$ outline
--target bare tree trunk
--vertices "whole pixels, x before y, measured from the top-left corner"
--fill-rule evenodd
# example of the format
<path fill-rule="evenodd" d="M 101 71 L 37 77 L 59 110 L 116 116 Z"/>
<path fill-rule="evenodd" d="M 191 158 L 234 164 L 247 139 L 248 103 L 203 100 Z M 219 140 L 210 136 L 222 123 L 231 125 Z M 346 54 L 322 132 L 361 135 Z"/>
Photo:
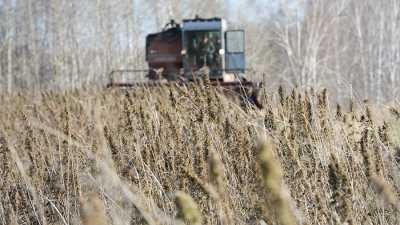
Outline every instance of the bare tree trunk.
<path fill-rule="evenodd" d="M 342 85 L 341 78 L 342 80 L 344 74 L 340 73 L 339 74 L 340 68 L 340 63 L 339 50 L 340 46 L 339 33 L 339 28 L 337 24 L 333 24 L 333 30 L 332 28 L 333 36 L 333 41 L 334 61 L 334 72 L 336 89 L 336 93 L 337 101 L 339 101 L 340 103 L 343 94 L 342 91 Z M 334 5 L 335 11 L 335 15 L 339 15 L 339 11 L 340 11 L 339 7 L 339 3 L 336 3 L 335 7 Z"/>
<path fill-rule="evenodd" d="M 10 94 L 12 93 L 13 85 L 12 66 L 13 68 L 12 50 L 13 45 L 12 38 L 8 36 L 7 56 L 7 60 L 8 64 L 7 69 L 7 93 Z"/>
<path fill-rule="evenodd" d="M 101 45 L 100 43 L 104 43 L 105 40 L 104 35 L 105 37 L 104 30 L 104 22 L 103 24 L 104 14 L 103 12 L 104 8 L 104 1 L 102 0 L 96 0 L 96 32 L 100 38 L 96 41 L 96 45 L 95 48 L 96 52 L 95 54 L 97 55 L 96 58 L 99 65 L 96 67 L 100 70 L 95 71 L 99 74 L 103 71 L 105 71 L 105 63 L 104 58 L 106 50 Z M 100 52 L 101 56 L 98 55 Z"/>
<path fill-rule="evenodd" d="M 379 40 L 378 49 L 378 65 L 376 74 L 377 78 L 375 83 L 376 85 L 375 89 L 376 91 L 376 101 L 379 103 L 383 102 L 382 101 L 382 93 L 381 91 L 383 87 L 382 88 L 382 84 L 383 68 L 383 59 L 384 55 L 383 51 L 384 45 L 384 36 L 383 38 L 384 32 L 384 28 L 385 24 L 383 12 L 382 13 L 381 11 L 380 16 L 378 35 Z"/>
<path fill-rule="evenodd" d="M 399 25 L 399 5 L 398 1 L 394 0 L 392 0 L 390 3 L 391 16 L 390 31 L 391 36 L 390 41 L 391 46 L 390 49 L 391 49 L 390 54 L 390 63 L 389 78 L 390 94 L 390 98 L 394 99 L 396 94 L 397 85 L 396 74 L 398 71 L 398 69 L 399 55 L 398 53 L 400 50 L 398 42 L 400 36 L 399 35 L 400 32 L 398 31 Z"/>
<path fill-rule="evenodd" d="M 12 7 L 11 4 L 11 0 L 7 0 L 9 1 L 6 1 L 6 23 L 7 31 L 6 35 L 7 39 L 7 94 L 11 94 L 13 90 L 13 70 L 12 72 L 13 64 L 13 59 L 12 55 L 13 49 L 13 43 L 12 24 L 11 17 L 12 19 L 11 12 Z"/>
<path fill-rule="evenodd" d="M 37 33 L 35 29 L 35 22 L 34 20 L 35 16 L 32 7 L 33 7 L 32 0 L 27 0 L 26 5 L 27 9 L 26 7 L 28 18 L 28 31 L 30 34 L 29 44 L 32 56 L 32 58 L 30 62 L 31 69 L 30 74 L 31 72 L 31 80 L 30 85 L 33 90 L 34 96 L 39 97 L 40 87 L 39 66 L 40 68 L 39 61 L 39 53 L 37 45 Z"/>

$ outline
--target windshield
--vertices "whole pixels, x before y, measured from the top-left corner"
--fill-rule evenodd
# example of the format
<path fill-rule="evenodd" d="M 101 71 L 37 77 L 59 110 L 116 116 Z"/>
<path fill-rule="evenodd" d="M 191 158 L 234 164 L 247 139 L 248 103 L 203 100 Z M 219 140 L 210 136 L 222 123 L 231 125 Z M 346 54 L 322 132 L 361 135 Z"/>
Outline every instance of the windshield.
<path fill-rule="evenodd" d="M 221 49 L 221 35 L 220 31 L 190 31 L 185 33 L 185 48 L 187 52 L 186 55 L 186 69 L 193 71 L 205 66 L 209 67 L 211 73 L 214 74 L 220 71 L 222 67 L 222 59 L 219 53 L 219 49 Z"/>

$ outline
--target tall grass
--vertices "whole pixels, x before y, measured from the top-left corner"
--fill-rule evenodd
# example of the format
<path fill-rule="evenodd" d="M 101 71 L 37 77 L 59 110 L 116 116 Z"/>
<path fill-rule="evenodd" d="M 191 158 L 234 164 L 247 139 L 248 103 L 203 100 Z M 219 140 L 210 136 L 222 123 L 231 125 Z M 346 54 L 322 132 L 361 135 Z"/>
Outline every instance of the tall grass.
<path fill-rule="evenodd" d="M 399 106 L 382 109 L 362 104 L 347 111 L 345 106 L 330 106 L 328 92 L 311 90 L 300 92 L 295 89 L 287 92 L 280 87 L 279 92 L 260 96 L 265 108 L 260 111 L 249 106 L 241 106 L 212 88 L 202 85 L 191 85 L 187 87 L 163 86 L 151 89 L 139 88 L 132 90 L 82 90 L 63 93 L 43 93 L 40 99 L 33 100 L 24 95 L 0 97 L 0 157 L 3 162 L 0 166 L 1 183 L 0 224 L 224 224 L 399 224 L 400 160 L 400 122 L 396 116 Z"/>

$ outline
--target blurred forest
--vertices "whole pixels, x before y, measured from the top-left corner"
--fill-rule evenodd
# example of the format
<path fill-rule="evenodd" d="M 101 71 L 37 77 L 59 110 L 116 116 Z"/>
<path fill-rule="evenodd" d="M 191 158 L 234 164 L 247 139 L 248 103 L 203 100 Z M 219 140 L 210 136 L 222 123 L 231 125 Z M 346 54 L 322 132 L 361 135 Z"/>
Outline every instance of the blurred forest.
<path fill-rule="evenodd" d="M 368 98 L 378 103 L 382 103 L 395 100 L 399 95 L 400 79 L 399 75 L 400 47 L 400 0 L 394 0 L 266 0 L 262 1 L 244 0 L 239 1 L 215 0 L 95 0 L 88 1 L 73 0 L 0 0 L 0 93 L 9 93 L 26 90 L 36 93 L 45 89 L 60 90 L 90 85 L 103 86 L 107 81 L 107 75 L 112 69 L 129 68 L 146 68 L 144 57 L 144 43 L 146 34 L 159 31 L 170 19 L 180 20 L 184 18 L 192 18 L 197 14 L 203 17 L 223 17 L 228 20 L 230 27 L 246 29 L 247 63 L 255 72 L 250 75 L 250 79 L 264 79 L 267 88 L 274 89 L 279 85 L 317 88 L 328 87 L 335 101 L 344 101 L 351 98 L 360 99 Z"/>

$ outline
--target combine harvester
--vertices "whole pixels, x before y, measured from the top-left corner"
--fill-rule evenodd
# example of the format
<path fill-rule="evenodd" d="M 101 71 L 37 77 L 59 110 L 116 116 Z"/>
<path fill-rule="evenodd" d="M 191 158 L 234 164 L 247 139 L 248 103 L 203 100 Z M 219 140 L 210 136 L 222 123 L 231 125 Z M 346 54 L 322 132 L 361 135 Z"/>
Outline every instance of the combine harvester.
<path fill-rule="evenodd" d="M 169 22 L 162 31 L 158 33 L 150 34 L 146 37 L 146 59 L 149 69 L 147 70 L 115 70 L 110 73 L 110 82 L 107 87 L 127 87 L 144 86 L 148 87 L 157 86 L 164 84 L 184 85 L 190 82 L 197 81 L 207 74 L 211 85 L 221 87 L 225 93 L 236 93 L 243 99 L 255 105 L 260 108 L 261 106 L 258 101 L 258 93 L 262 84 L 249 81 L 245 78 L 246 69 L 245 62 L 245 34 L 243 30 L 227 30 L 227 22 L 221 18 L 201 19 L 197 15 L 195 19 L 183 20 L 182 26 L 174 21 Z M 139 73 L 146 74 L 147 82 L 126 81 L 125 74 L 137 74 Z"/>

